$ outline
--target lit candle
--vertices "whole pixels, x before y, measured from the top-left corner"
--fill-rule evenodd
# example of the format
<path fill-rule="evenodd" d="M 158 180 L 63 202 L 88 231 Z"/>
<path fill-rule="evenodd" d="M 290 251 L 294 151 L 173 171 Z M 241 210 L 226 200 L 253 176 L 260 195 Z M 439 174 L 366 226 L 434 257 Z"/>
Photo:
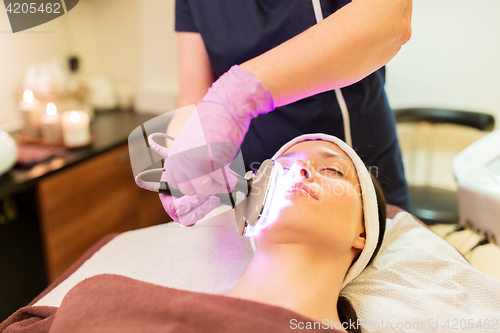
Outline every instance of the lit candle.
<path fill-rule="evenodd" d="M 60 117 L 58 111 L 57 113 L 57 108 L 54 103 L 48 103 L 46 108 L 46 112 L 42 116 L 41 122 L 42 138 L 48 141 L 55 142 L 61 142 L 61 132 Z"/>
<path fill-rule="evenodd" d="M 86 112 L 82 111 L 65 111 L 62 116 L 62 128 L 63 132 L 64 144 L 68 147 L 79 147 L 87 145 L 90 141 L 89 118 Z"/>
<path fill-rule="evenodd" d="M 40 133 L 39 134 L 40 122 L 40 118 L 38 106 L 38 102 L 35 100 L 34 95 L 32 91 L 26 88 L 23 95 L 23 101 L 19 105 L 19 109 L 21 113 L 22 118 L 24 122 L 24 127 L 22 133 L 27 136 L 34 137 L 38 137 Z"/>

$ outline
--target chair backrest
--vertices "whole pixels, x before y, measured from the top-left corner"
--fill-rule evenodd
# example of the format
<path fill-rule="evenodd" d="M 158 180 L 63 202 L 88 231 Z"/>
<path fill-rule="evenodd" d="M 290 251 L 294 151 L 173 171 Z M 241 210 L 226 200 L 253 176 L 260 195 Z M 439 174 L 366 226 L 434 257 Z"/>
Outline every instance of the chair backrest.
<path fill-rule="evenodd" d="M 486 113 L 465 111 L 449 109 L 429 108 L 405 108 L 403 109 L 398 109 L 394 110 L 397 123 L 412 122 L 412 123 L 421 122 L 426 122 L 436 124 L 452 124 L 470 127 L 483 131 L 492 131 L 494 127 L 495 121 L 494 117 L 491 115 Z"/>
<path fill-rule="evenodd" d="M 456 185 L 451 166 L 452 159 L 458 153 L 493 129 L 495 122 L 494 117 L 489 114 L 476 112 L 447 109 L 431 108 L 407 108 L 394 110 L 397 123 L 398 136 L 403 154 L 403 160 L 409 185 L 421 185 L 445 188 L 455 191 Z"/>

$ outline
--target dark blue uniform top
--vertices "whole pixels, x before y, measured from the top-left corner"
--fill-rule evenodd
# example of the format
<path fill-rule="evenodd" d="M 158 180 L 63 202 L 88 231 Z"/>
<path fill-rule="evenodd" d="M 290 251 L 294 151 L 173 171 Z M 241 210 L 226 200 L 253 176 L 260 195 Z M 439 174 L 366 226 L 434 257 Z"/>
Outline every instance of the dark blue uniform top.
<path fill-rule="evenodd" d="M 240 64 L 273 48 L 313 26 L 316 22 L 311 0 L 176 0 L 176 16 L 175 27 L 176 31 L 199 32 L 203 38 L 216 79 L 235 64 Z M 394 115 L 388 103 L 384 89 L 385 77 L 385 68 L 381 68 L 361 81 L 342 89 L 349 112 L 353 145 L 356 151 L 380 182 L 384 190 L 388 202 L 408 210 L 408 196 L 400 151 L 396 135 Z M 334 91 L 327 91 L 281 107 L 266 115 L 261 115 L 253 120 L 241 148 L 247 169 L 258 170 L 259 163 L 273 155 L 284 143 L 301 134 L 322 132 L 344 138 L 343 119 Z M 350 1 L 344 0 L 321 0 L 323 16 L 327 17 Z M 340 35 L 343 31 L 331 31 Z"/>

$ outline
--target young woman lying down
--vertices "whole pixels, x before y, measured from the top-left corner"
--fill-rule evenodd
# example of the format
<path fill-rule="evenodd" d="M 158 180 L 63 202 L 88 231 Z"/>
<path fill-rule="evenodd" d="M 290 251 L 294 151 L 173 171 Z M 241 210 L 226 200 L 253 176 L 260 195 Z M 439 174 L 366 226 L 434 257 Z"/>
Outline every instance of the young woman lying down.
<path fill-rule="evenodd" d="M 275 214 L 270 224 L 255 236 L 256 252 L 248 268 L 235 288 L 225 296 L 203 294 L 168 288 L 116 275 L 98 275 L 80 282 L 67 293 L 59 308 L 29 306 L 21 309 L 0 325 L 0 332 L 231 332 L 274 332 L 320 330 L 329 329 L 340 332 L 356 331 L 356 315 L 348 300 L 339 296 L 340 290 L 366 267 L 379 250 L 385 230 L 385 202 L 379 187 L 354 151 L 343 142 L 332 136 L 318 134 L 301 136 L 284 145 L 273 158 L 284 167 L 285 176 L 272 208 Z"/>

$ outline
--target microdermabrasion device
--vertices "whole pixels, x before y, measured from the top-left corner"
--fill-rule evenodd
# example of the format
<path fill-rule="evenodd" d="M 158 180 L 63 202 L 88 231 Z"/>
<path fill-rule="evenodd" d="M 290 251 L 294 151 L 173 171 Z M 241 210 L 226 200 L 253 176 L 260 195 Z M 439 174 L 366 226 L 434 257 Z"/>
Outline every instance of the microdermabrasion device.
<path fill-rule="evenodd" d="M 237 178 L 237 182 L 232 191 L 228 193 L 223 193 L 215 194 L 220 200 L 221 204 L 229 206 L 233 208 L 235 212 L 237 230 L 239 234 L 247 236 L 252 236 L 260 229 L 267 225 L 270 209 L 271 208 L 275 190 L 283 174 L 283 168 L 278 162 L 270 159 L 264 161 L 256 172 L 248 171 L 244 177 L 233 174 Z M 165 171 L 164 167 L 156 169 L 145 170 L 135 176 L 135 181 L 138 186 L 142 188 L 178 198 L 185 195 L 178 189 L 170 187 L 165 181 L 155 182 L 144 181 L 141 177 L 146 175 Z M 151 139 L 156 136 L 160 136 L 167 137 L 164 133 L 153 133 L 148 137 Z M 224 168 L 220 169 L 224 172 Z"/>

